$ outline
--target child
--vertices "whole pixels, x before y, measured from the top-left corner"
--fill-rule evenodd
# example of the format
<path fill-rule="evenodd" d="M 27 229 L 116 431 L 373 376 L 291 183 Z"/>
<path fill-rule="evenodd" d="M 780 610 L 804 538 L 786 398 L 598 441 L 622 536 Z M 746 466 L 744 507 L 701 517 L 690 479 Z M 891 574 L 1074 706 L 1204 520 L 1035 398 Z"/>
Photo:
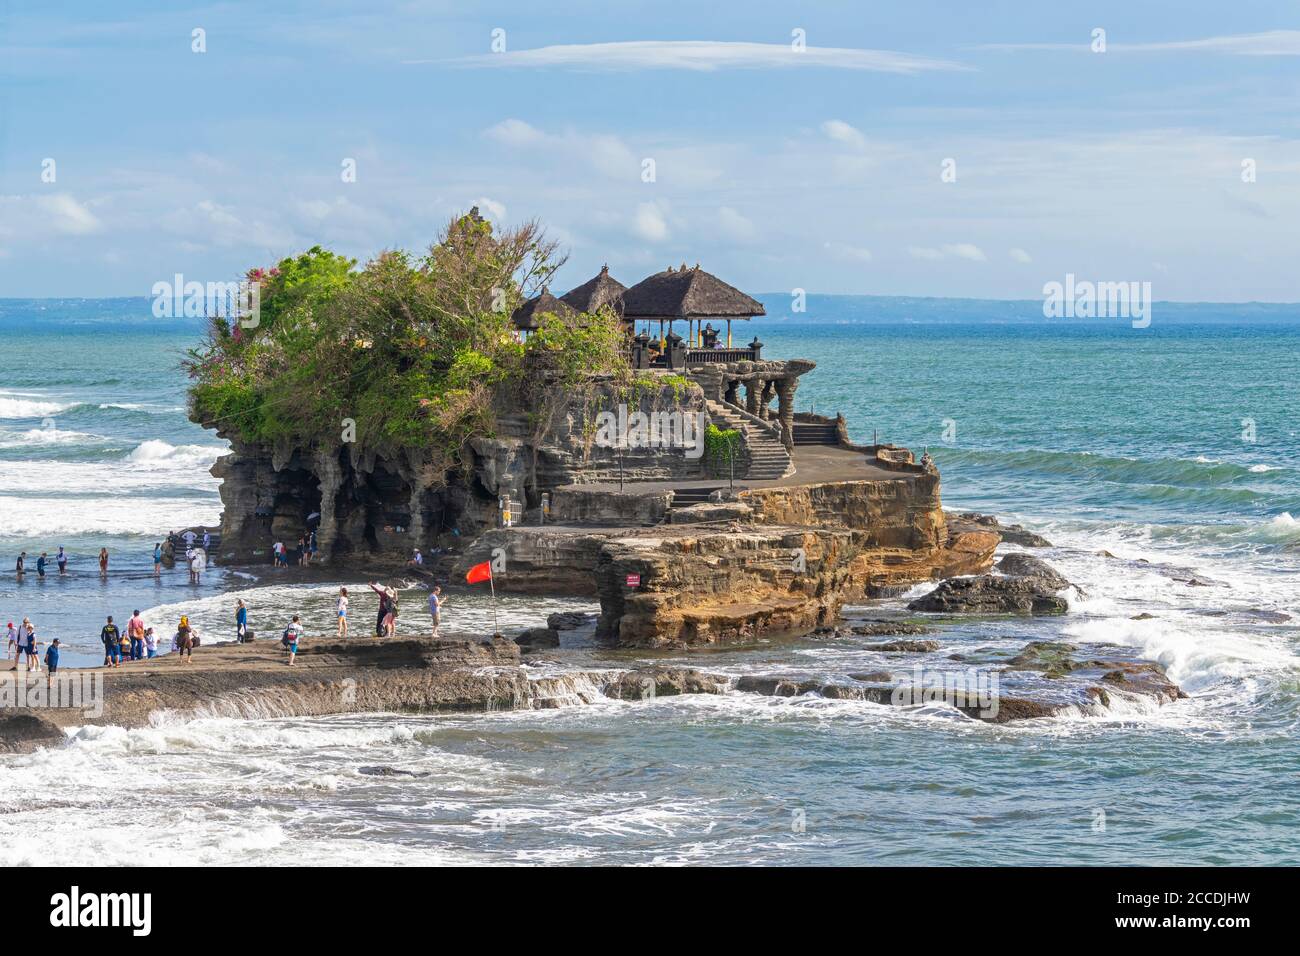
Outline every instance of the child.
<path fill-rule="evenodd" d="M 337 637 L 346 639 L 348 631 L 347 612 L 349 600 L 346 587 L 342 587 L 340 590 L 336 608 L 337 618 Z"/>
<path fill-rule="evenodd" d="M 294 664 L 300 638 L 302 634 L 302 628 L 300 622 L 299 615 L 294 615 L 290 624 L 285 631 L 284 638 L 289 652 L 288 665 L 293 666 Z"/>
<path fill-rule="evenodd" d="M 7 625 L 7 655 L 6 659 L 17 659 L 18 651 L 18 632 L 11 620 Z"/>
<path fill-rule="evenodd" d="M 48 674 L 52 678 L 56 675 L 59 663 L 59 649 L 60 643 L 58 639 L 54 639 L 47 651 L 45 658 Z"/>

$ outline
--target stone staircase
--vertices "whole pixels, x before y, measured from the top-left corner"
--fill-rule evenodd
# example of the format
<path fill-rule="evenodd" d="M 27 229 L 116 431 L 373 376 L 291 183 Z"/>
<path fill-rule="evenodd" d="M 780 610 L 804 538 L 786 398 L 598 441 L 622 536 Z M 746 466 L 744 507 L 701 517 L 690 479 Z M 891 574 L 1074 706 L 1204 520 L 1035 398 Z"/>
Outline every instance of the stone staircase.
<path fill-rule="evenodd" d="M 793 441 L 796 446 L 817 445 L 838 446 L 838 438 L 836 426 L 832 423 L 812 423 L 796 421 L 793 426 Z"/>
<path fill-rule="evenodd" d="M 706 405 L 710 422 L 720 429 L 740 431 L 745 446 L 737 461 L 737 477 L 751 481 L 758 480 L 774 480 L 794 474 L 793 461 L 778 436 L 740 409 L 721 402 L 707 401 Z M 740 465 L 747 459 L 747 469 L 741 474 Z"/>

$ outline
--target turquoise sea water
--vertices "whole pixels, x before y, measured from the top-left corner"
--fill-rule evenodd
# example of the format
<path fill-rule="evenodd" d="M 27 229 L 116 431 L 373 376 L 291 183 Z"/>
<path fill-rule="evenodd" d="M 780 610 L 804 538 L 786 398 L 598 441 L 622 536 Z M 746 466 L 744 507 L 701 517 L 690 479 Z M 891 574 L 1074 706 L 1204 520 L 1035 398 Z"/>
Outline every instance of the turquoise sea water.
<path fill-rule="evenodd" d="M 1063 619 L 966 622 L 941 628 L 941 655 L 1043 639 L 1122 645 L 1163 664 L 1192 697 L 1173 705 L 992 728 L 936 706 L 903 711 L 856 702 L 738 695 L 584 704 L 540 712 L 424 717 L 365 715 L 313 720 L 205 720 L 132 731 L 87 729 L 63 750 L 0 760 L 0 790 L 34 809 L 58 800 L 38 834 L 0 816 L 2 862 L 618 862 L 1007 864 L 1012 863 L 1297 863 L 1300 579 L 1300 307 L 1156 305 L 1151 326 L 1042 319 L 1038 304 L 810 296 L 807 314 L 786 315 L 787 297 L 765 296 L 770 316 L 741 329 L 760 336 L 770 357 L 809 357 L 819 364 L 798 389 L 797 408 L 848 417 L 851 434 L 929 450 L 940 466 L 947 507 L 989 511 L 1038 529 L 1057 545 L 1044 554 L 1087 593 Z M 147 301 L 0 302 L 0 622 L 26 614 L 71 646 L 71 661 L 93 662 L 100 617 L 141 607 L 160 621 L 181 610 L 220 632 L 236 589 L 266 618 L 301 608 L 325 620 L 331 583 L 296 584 L 217 568 L 194 590 L 176 573 L 154 583 L 147 555 L 170 527 L 216 520 L 220 505 L 208 469 L 223 443 L 185 420 L 179 356 L 200 334 L 194 323 L 150 320 Z M 673 658 L 725 671 L 834 675 L 881 666 L 881 659 L 848 638 Z M 73 555 L 71 578 L 16 584 L 10 572 L 16 550 L 53 552 L 62 543 Z M 525 626 L 572 602 L 511 600 L 508 626 Z M 585 666 L 626 666 L 580 638 L 561 655 Z M 487 612 L 476 595 L 456 598 L 454 626 L 486 626 Z M 144 809 L 139 819 L 106 826 L 99 811 L 108 795 Z M 373 763 L 402 767 L 424 776 L 376 778 L 358 770 Z M 113 551 L 112 575 L 103 582 L 91 565 L 102 543 Z M 150 825 L 148 808 L 183 818 L 178 828 Z M 1169 568 L 1192 569 L 1212 586 L 1191 587 Z"/>

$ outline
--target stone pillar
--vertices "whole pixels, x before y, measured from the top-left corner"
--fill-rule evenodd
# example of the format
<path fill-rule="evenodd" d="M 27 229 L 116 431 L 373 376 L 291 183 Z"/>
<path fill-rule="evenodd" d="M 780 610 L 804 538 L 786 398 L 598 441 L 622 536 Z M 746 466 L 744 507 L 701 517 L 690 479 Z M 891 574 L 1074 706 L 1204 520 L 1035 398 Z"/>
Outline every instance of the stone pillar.
<path fill-rule="evenodd" d="M 757 415 L 759 408 L 761 382 L 755 379 L 750 379 L 744 382 L 746 394 L 746 410 L 753 415 Z"/>
<path fill-rule="evenodd" d="M 794 447 L 793 434 L 794 412 L 794 397 L 798 382 L 797 377 L 784 377 L 776 380 L 776 388 L 778 400 L 778 416 L 781 428 L 781 440 L 788 452 L 793 453 Z"/>
<path fill-rule="evenodd" d="M 772 416 L 770 406 L 772 399 L 774 382 L 766 379 L 762 383 L 762 389 L 759 404 L 758 416 L 765 420 L 769 420 Z"/>
<path fill-rule="evenodd" d="M 320 563 L 328 563 L 333 554 L 338 532 L 336 517 L 337 494 L 342 484 L 342 470 L 339 464 L 337 451 L 319 450 L 314 457 L 313 470 L 319 482 L 321 493 L 321 502 L 319 508 L 321 516 L 316 532 L 319 558 Z"/>

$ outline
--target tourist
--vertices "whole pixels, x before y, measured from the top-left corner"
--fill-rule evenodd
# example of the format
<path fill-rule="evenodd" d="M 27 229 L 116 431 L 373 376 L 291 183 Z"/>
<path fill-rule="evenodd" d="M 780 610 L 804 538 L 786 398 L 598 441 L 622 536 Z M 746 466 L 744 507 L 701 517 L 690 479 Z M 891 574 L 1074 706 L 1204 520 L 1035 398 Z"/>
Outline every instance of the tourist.
<path fill-rule="evenodd" d="M 247 609 L 242 599 L 237 599 L 236 612 L 236 629 L 237 643 L 245 643 L 247 630 Z"/>
<path fill-rule="evenodd" d="M 424 563 L 424 558 L 419 548 L 415 548 L 413 556 L 408 562 L 408 566 L 417 567 L 422 567 Z"/>
<path fill-rule="evenodd" d="M 45 575 L 46 558 L 47 556 L 46 552 L 42 552 L 38 558 L 36 566 L 38 575 L 38 579 L 43 579 Z"/>
<path fill-rule="evenodd" d="M 161 543 L 156 543 L 153 554 L 154 570 L 155 577 L 159 577 L 161 572 L 162 567 L 163 551 Z"/>
<path fill-rule="evenodd" d="M 376 631 L 376 637 L 388 636 L 390 628 L 395 629 L 395 615 L 396 595 L 394 590 L 386 586 L 382 586 L 375 582 L 371 582 L 368 586 L 380 596 L 377 614 Z"/>
<path fill-rule="evenodd" d="M 341 586 L 336 604 L 337 626 L 337 637 L 346 639 L 348 631 L 347 612 L 349 602 L 347 588 Z"/>
<path fill-rule="evenodd" d="M 145 629 L 144 641 L 147 660 L 155 657 L 157 653 L 157 640 L 153 628 L 150 627 Z"/>
<path fill-rule="evenodd" d="M 211 535 L 205 528 L 202 538 L 202 546 L 204 551 L 207 552 L 211 546 Z"/>
<path fill-rule="evenodd" d="M 277 540 L 273 546 L 273 564 L 277 567 L 287 566 L 287 557 L 285 551 L 285 546 L 282 542 Z"/>
<path fill-rule="evenodd" d="M 126 662 L 131 661 L 132 643 L 128 633 L 124 631 L 120 635 L 119 641 L 120 657 L 121 662 Z"/>
<path fill-rule="evenodd" d="M 306 539 L 305 536 L 301 536 L 298 543 L 297 554 L 299 566 L 306 566 L 308 558 Z"/>
<path fill-rule="evenodd" d="M 7 625 L 7 649 L 6 660 L 13 659 L 17 659 L 18 647 L 18 632 L 11 620 Z"/>
<path fill-rule="evenodd" d="M 187 664 L 192 662 L 192 650 L 195 645 L 196 637 L 194 630 L 189 624 L 188 617 L 183 615 L 180 619 L 176 634 L 175 647 Z"/>
<path fill-rule="evenodd" d="M 24 617 L 17 631 L 14 662 L 14 666 L 9 669 L 12 671 L 18 670 L 18 666 L 22 661 L 26 652 L 30 634 L 33 629 L 28 618 Z"/>
<path fill-rule="evenodd" d="M 289 652 L 288 665 L 293 667 L 298 649 L 299 641 L 303 633 L 299 615 L 294 614 L 291 622 L 284 632 L 283 641 Z"/>
<path fill-rule="evenodd" d="M 439 640 L 440 614 L 443 603 L 440 586 L 435 584 L 431 589 L 428 602 L 430 615 L 432 620 L 432 637 Z"/>
<path fill-rule="evenodd" d="M 45 656 L 45 661 L 47 669 L 48 675 L 52 678 L 57 672 L 59 664 L 59 651 L 60 643 L 57 638 L 52 640 Z"/>
<path fill-rule="evenodd" d="M 67 556 L 63 546 L 59 546 L 56 557 L 56 561 L 60 575 L 66 574 Z"/>
<path fill-rule="evenodd" d="M 128 622 L 127 633 L 130 639 L 130 659 L 134 661 L 144 659 L 144 643 L 145 625 L 137 608 Z"/>
<path fill-rule="evenodd" d="M 104 667 L 120 667 L 120 635 L 119 630 L 113 621 L 113 617 L 109 614 L 106 625 L 101 629 L 101 640 L 105 648 Z"/>
<path fill-rule="evenodd" d="M 39 643 L 36 636 L 34 625 L 25 619 L 26 627 L 26 642 L 25 646 L 26 660 L 26 670 L 30 671 L 34 669 L 38 672 L 40 671 L 40 661 L 37 652 Z"/>
<path fill-rule="evenodd" d="M 206 550 L 199 548 L 194 550 L 194 556 L 192 565 L 193 579 L 193 583 L 197 585 L 201 582 L 201 575 L 206 567 Z"/>
<path fill-rule="evenodd" d="M 308 536 L 308 543 L 310 559 L 314 561 L 318 551 L 318 541 L 316 531 L 312 530 Z"/>
<path fill-rule="evenodd" d="M 187 549 L 192 548 L 197 537 L 196 533 L 192 530 L 188 530 L 182 534 L 182 538 L 184 541 Z"/>
<path fill-rule="evenodd" d="M 23 578 L 25 571 L 25 564 L 26 552 L 22 551 L 17 559 L 15 568 L 17 580 L 21 580 Z"/>
<path fill-rule="evenodd" d="M 101 576 L 107 574 L 109 559 L 109 553 L 107 548 L 101 548 L 99 555 L 99 564 Z"/>

